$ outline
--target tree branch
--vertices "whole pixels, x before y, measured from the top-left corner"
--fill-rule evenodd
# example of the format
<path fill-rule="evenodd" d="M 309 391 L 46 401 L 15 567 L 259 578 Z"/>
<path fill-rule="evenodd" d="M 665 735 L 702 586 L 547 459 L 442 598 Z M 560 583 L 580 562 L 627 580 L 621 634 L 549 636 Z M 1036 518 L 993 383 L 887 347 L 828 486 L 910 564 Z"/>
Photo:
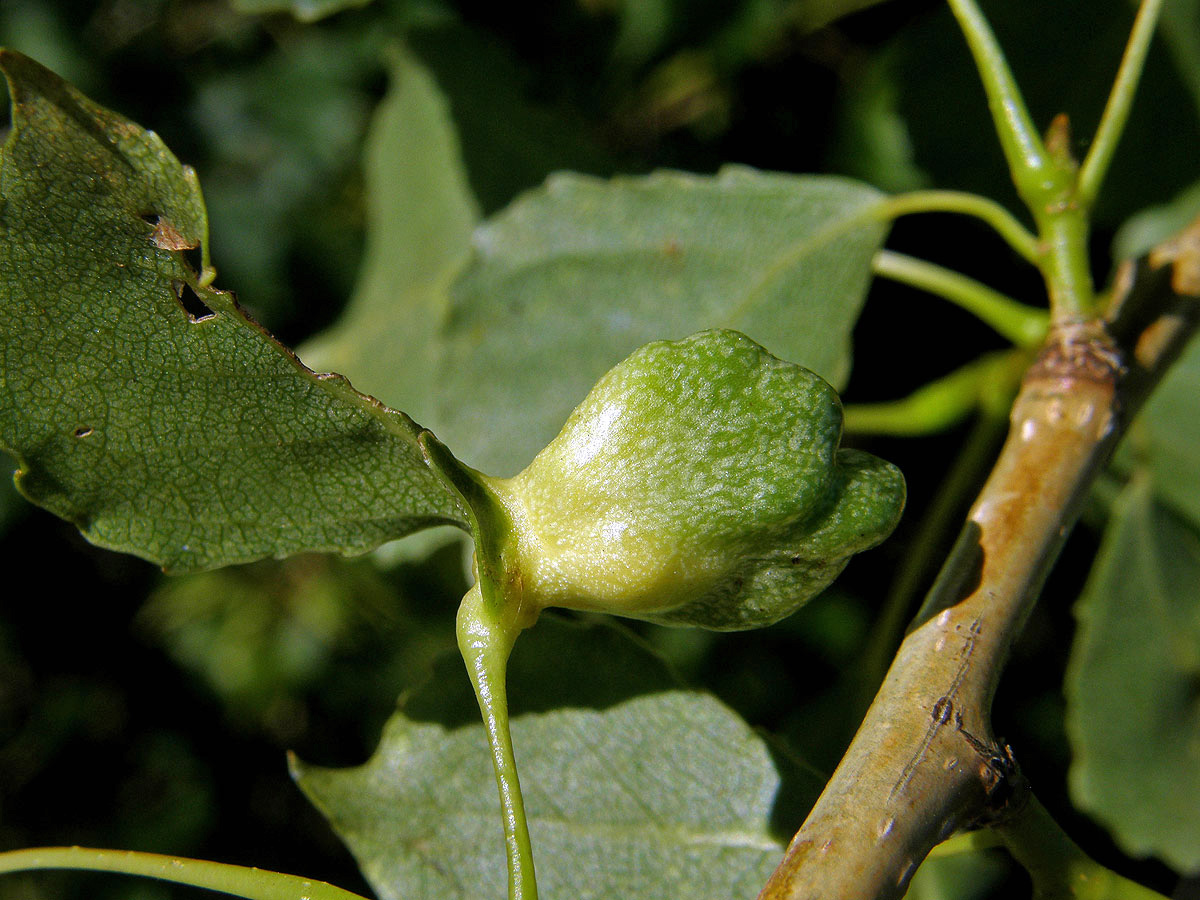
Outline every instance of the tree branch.
<path fill-rule="evenodd" d="M 963 827 L 1003 818 L 1009 805 L 1027 791 L 1006 748 L 999 747 L 990 726 L 991 703 L 1010 650 L 1091 485 L 1134 413 L 1195 329 L 1200 306 L 1200 223 L 1199 219 L 1183 235 L 1122 271 L 1108 317 L 1053 326 L 1012 407 L 1009 436 L 952 552 L 900 648 L 883 685 L 838 768 L 760 896 L 761 900 L 902 896 L 913 873 L 934 845 Z"/>

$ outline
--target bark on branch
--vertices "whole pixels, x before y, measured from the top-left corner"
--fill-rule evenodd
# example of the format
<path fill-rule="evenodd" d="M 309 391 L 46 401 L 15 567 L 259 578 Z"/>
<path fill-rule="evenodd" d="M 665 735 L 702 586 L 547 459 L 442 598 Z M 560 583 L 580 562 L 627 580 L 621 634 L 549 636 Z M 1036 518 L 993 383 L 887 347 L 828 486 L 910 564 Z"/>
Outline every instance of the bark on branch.
<path fill-rule="evenodd" d="M 957 830 L 1004 815 L 1028 793 L 1007 749 L 998 745 L 990 726 L 992 699 L 1009 652 L 1094 479 L 1136 410 L 1193 333 L 1200 308 L 1200 219 L 1180 236 L 1121 273 L 1107 318 L 1053 327 L 1013 404 L 1008 438 L 955 546 L 898 651 L 885 680 L 844 757 L 759 899 L 796 900 L 902 897 L 912 874 L 933 846 Z"/>

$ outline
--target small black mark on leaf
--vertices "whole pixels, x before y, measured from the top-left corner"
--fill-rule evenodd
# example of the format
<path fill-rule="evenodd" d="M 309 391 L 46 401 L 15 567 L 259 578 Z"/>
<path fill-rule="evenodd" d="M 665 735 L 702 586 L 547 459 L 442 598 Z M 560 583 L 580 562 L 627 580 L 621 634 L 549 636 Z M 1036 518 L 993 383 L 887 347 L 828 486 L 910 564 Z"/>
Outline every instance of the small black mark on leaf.
<path fill-rule="evenodd" d="M 172 287 L 179 303 L 191 322 L 196 323 L 202 322 L 212 318 L 216 315 L 212 308 L 208 307 L 192 287 L 186 283 L 177 279 L 172 282 Z"/>
<path fill-rule="evenodd" d="M 791 557 L 790 561 L 792 565 L 799 565 L 802 561 L 801 556 L 797 555 Z"/>
<path fill-rule="evenodd" d="M 88 426 L 79 426 L 74 431 L 74 436 L 78 438 L 82 438 L 90 436 L 94 430 Z"/>
<path fill-rule="evenodd" d="M 193 272 L 197 273 L 201 272 L 203 265 L 203 254 L 200 245 L 198 244 L 194 247 L 186 248 L 182 249 L 181 254 L 185 263 Z"/>

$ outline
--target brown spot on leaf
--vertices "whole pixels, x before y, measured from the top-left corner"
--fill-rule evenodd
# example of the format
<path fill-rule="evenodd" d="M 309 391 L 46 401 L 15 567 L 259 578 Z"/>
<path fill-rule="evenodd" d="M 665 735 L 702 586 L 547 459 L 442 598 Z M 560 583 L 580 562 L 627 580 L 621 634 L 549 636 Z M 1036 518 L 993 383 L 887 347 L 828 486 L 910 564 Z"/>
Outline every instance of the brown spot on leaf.
<path fill-rule="evenodd" d="M 143 220 L 155 227 L 150 237 L 153 244 L 160 249 L 175 251 L 194 250 L 199 246 L 199 242 L 187 239 L 165 216 L 155 214 L 147 214 L 142 216 Z"/>

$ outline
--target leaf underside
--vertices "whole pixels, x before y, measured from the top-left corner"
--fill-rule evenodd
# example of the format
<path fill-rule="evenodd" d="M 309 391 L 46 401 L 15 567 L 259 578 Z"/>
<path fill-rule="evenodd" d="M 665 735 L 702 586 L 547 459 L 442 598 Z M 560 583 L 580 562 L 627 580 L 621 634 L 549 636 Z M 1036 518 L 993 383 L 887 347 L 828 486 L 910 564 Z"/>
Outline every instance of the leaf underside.
<path fill-rule="evenodd" d="M 18 53 L 5 50 L 0 57 L 13 96 L 13 130 L 3 150 L 0 192 L 0 444 L 18 459 L 17 485 L 28 498 L 78 525 L 89 541 L 135 554 L 174 570 L 194 570 L 311 549 L 357 553 L 431 524 L 461 523 L 461 512 L 422 461 L 412 420 L 357 392 L 342 377 L 315 375 L 247 316 L 228 293 L 208 287 L 206 215 L 194 173 L 175 159 L 157 136 L 90 102 L 55 75 Z"/>
<path fill-rule="evenodd" d="M 515 716 L 513 730 L 536 857 L 539 893 L 545 900 L 661 900 L 664 896 L 716 900 L 753 896 L 777 863 L 785 842 L 819 789 L 819 779 L 772 755 L 763 739 L 713 697 L 669 686 L 648 652 L 611 625 L 580 626 L 549 618 L 517 643 L 510 680 L 513 701 L 538 709 Z M 299 783 L 347 842 L 377 893 L 388 900 L 500 900 L 506 893 L 504 850 L 493 776 L 482 726 L 445 711 L 471 704 L 445 703 L 428 687 L 391 719 L 375 756 L 360 769 L 332 770 L 294 764 Z M 436 679 L 438 693 L 455 679 Z"/>
<path fill-rule="evenodd" d="M 1200 338 L 1195 338 L 1152 394 L 1142 414 L 1133 426 L 1126 450 L 1131 451 L 1134 458 L 1126 463 L 1144 466 L 1151 476 L 1159 500 L 1189 520 L 1195 528 L 1200 529 Z"/>
<path fill-rule="evenodd" d="M 1070 784 L 1076 804 L 1106 824 L 1120 844 L 1133 855 L 1156 855 L 1184 872 L 1200 866 L 1200 660 L 1200 530 L 1160 502 L 1145 472 L 1138 474 L 1117 500 L 1094 568 L 1077 608 L 1079 627 L 1065 684 L 1068 701 L 1067 727 L 1074 755 Z"/>
<path fill-rule="evenodd" d="M 870 261 L 887 232 L 868 212 L 883 195 L 866 185 L 843 178 L 773 174 L 732 166 L 713 177 L 671 172 L 606 180 L 575 174 L 558 174 L 480 226 L 445 99 L 423 67 L 410 56 L 399 56 L 391 88 L 371 131 L 366 194 L 374 199 L 371 239 L 356 293 L 342 321 L 301 351 L 306 360 L 344 372 L 366 391 L 412 413 L 474 467 L 497 476 L 513 475 L 556 435 L 568 415 L 602 374 L 647 341 L 679 338 L 717 326 L 743 331 L 778 356 L 814 370 L 836 386 L 845 384 L 850 364 L 849 340 L 870 280 Z M 396 366 L 396 353 L 416 344 L 421 365 Z"/>

